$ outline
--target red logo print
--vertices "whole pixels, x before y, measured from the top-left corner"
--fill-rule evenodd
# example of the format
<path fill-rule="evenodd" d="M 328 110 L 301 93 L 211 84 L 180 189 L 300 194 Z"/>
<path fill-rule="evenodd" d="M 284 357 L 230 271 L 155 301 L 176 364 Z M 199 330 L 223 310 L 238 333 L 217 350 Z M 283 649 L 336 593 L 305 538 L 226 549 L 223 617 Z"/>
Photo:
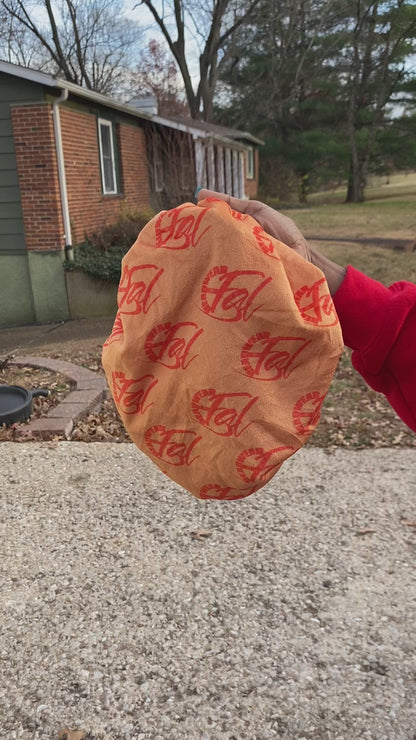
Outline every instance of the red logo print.
<path fill-rule="evenodd" d="M 309 434 L 312 432 L 319 420 L 322 406 L 325 396 L 320 394 L 317 390 L 316 392 L 311 392 L 300 398 L 295 404 L 292 415 L 295 427 L 298 433 L 302 435 Z"/>
<path fill-rule="evenodd" d="M 202 237 L 211 227 L 209 226 L 202 230 L 201 223 L 208 212 L 204 209 L 196 209 L 196 207 L 191 205 L 185 205 L 175 209 L 162 212 L 156 222 L 155 229 L 155 242 L 156 248 L 164 248 L 174 250 L 179 250 L 186 249 L 190 247 L 196 247 Z"/>
<path fill-rule="evenodd" d="M 334 305 L 327 286 L 326 279 L 322 278 L 316 282 L 311 286 L 305 286 L 298 290 L 294 295 L 295 301 L 304 320 L 318 326 L 331 326 L 338 323 L 338 318 L 336 314 Z"/>
<path fill-rule="evenodd" d="M 120 313 L 117 313 L 112 330 L 111 334 L 103 345 L 103 347 L 107 347 L 112 343 L 122 338 L 124 334 L 122 321 Z"/>
<path fill-rule="evenodd" d="M 249 215 L 248 214 L 244 214 L 240 212 L 230 209 L 232 217 L 237 221 L 242 222 L 248 219 L 249 217 Z"/>
<path fill-rule="evenodd" d="M 202 310 L 208 315 L 219 320 L 231 322 L 243 320 L 247 321 L 260 306 L 253 307 L 253 302 L 259 294 L 272 279 L 260 271 L 242 270 L 229 271 L 228 266 L 215 266 L 205 278 L 202 287 L 201 296 Z"/>
<path fill-rule="evenodd" d="M 119 412 L 129 415 L 134 414 L 144 414 L 147 409 L 152 405 L 152 402 L 146 404 L 150 393 L 158 381 L 153 375 L 145 375 L 137 379 L 132 379 L 126 378 L 124 373 L 120 372 L 112 372 L 112 387 L 114 399 L 117 405 Z"/>
<path fill-rule="evenodd" d="M 260 380 L 271 381 L 288 378 L 291 373 L 299 364 L 294 364 L 301 353 L 310 342 L 303 338 L 271 336 L 269 332 L 263 332 L 252 336 L 243 347 L 241 354 L 241 360 L 246 376 Z"/>
<path fill-rule="evenodd" d="M 193 450 L 202 438 L 192 431 L 179 429 L 166 429 L 164 425 L 159 425 L 149 428 L 145 433 L 145 441 L 151 453 L 160 460 L 166 463 L 176 466 L 190 465 L 196 460 L 198 456 L 192 457 Z"/>
<path fill-rule="evenodd" d="M 189 365 L 197 356 L 196 354 L 189 358 L 190 351 L 197 338 L 203 333 L 203 329 L 198 329 L 198 326 L 192 322 L 181 322 L 174 324 L 168 323 L 159 325 L 152 330 L 147 337 L 145 343 L 145 351 L 149 359 L 172 369 L 186 369 Z"/>
<path fill-rule="evenodd" d="M 256 486 L 246 489 L 241 489 L 229 487 L 225 487 L 217 484 L 206 484 L 200 489 L 199 496 L 200 499 L 229 500 L 237 500 L 248 496 L 255 492 L 259 488 Z"/>
<path fill-rule="evenodd" d="M 281 453 L 287 451 L 294 451 L 294 447 L 283 446 L 266 451 L 262 448 L 252 448 L 244 450 L 238 457 L 236 461 L 236 466 L 238 474 L 243 481 L 249 483 L 264 483 L 269 480 L 272 476 L 280 467 L 283 461 Z"/>
<path fill-rule="evenodd" d="M 253 232 L 257 244 L 261 251 L 265 254 L 269 256 L 278 261 L 280 261 L 280 257 L 275 253 L 275 247 L 270 236 L 264 231 L 260 225 L 254 227 Z"/>
<path fill-rule="evenodd" d="M 198 422 L 215 433 L 221 436 L 231 436 L 238 437 L 250 426 L 250 422 L 243 426 L 244 420 L 247 414 L 259 397 L 253 397 L 247 393 L 218 393 L 213 389 L 204 389 L 195 394 L 192 400 L 192 410 Z"/>
<path fill-rule="evenodd" d="M 156 284 L 163 272 L 163 269 L 159 269 L 156 265 L 148 264 L 130 267 L 126 265 L 124 267 L 118 291 L 118 299 L 119 311 L 123 314 L 138 314 L 142 313 L 146 314 L 150 308 L 160 296 L 151 296 Z"/>

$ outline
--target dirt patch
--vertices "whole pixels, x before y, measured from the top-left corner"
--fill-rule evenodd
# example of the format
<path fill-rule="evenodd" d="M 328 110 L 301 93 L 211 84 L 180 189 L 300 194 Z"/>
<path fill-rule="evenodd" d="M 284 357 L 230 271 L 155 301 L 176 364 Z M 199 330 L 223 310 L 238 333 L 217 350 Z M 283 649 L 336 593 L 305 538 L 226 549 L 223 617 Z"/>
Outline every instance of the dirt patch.
<path fill-rule="evenodd" d="M 397 251 L 414 252 L 416 247 L 416 241 L 413 239 L 389 238 L 365 237 L 356 237 L 349 239 L 345 237 L 335 236 L 328 237 L 320 236 L 310 236 L 306 236 L 308 241 L 315 241 L 335 243 L 350 243 L 377 248 L 391 249 Z"/>
<path fill-rule="evenodd" d="M 319 426 L 307 444 L 316 447 L 341 447 L 354 449 L 384 447 L 416 447 L 416 436 L 397 416 L 383 396 L 371 390 L 351 366 L 350 351 L 345 349 L 325 401 Z M 35 413 L 32 418 L 39 418 L 47 414 L 52 405 L 56 405 L 73 388 L 67 378 L 43 369 L 9 366 L 0 373 L 0 382 L 4 384 L 17 384 L 29 388 L 48 387 L 52 392 L 48 399 L 34 399 Z M 86 442 L 130 442 L 112 399 L 106 399 L 83 419 L 76 423 L 71 435 L 71 440 Z M 68 343 L 62 351 L 54 354 L 55 358 L 68 360 L 95 372 L 100 376 L 104 375 L 101 363 L 101 347 L 81 349 Z M 18 440 L 25 423 L 0 430 L 0 441 Z M 51 439 L 64 439 L 56 435 L 51 435 Z"/>

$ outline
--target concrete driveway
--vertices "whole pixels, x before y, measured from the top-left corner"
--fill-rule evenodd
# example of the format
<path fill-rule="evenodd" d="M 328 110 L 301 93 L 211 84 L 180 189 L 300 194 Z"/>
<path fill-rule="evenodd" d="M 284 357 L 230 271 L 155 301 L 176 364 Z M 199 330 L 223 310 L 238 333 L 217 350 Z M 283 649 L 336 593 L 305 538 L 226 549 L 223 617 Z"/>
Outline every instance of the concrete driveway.
<path fill-rule="evenodd" d="M 132 445 L 65 443 L 1 444 L 1 487 L 0 720 L 1 740 L 57 740 L 61 729 L 80 730 L 78 737 L 118 740 L 193 740 L 334 739 L 414 740 L 416 729 L 416 559 L 416 450 L 325 451 L 309 448 L 296 454 L 264 490 L 241 502 L 201 504 L 168 480 Z"/>

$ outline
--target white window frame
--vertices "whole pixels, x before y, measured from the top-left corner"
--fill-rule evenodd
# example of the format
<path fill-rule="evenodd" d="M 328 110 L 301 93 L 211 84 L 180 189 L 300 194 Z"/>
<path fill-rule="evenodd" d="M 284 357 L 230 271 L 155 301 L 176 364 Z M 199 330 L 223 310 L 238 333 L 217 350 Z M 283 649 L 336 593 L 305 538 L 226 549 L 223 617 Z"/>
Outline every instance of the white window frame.
<path fill-rule="evenodd" d="M 100 157 L 101 173 L 102 189 L 104 195 L 108 195 L 117 194 L 117 179 L 116 174 L 115 159 L 113 135 L 113 126 L 111 121 L 102 118 L 98 118 L 98 134 Z M 109 190 L 106 185 L 105 178 L 104 160 L 102 140 L 101 131 L 101 127 L 105 127 L 109 129 L 110 134 L 109 141 L 110 139 L 111 160 L 114 188 Z"/>
<path fill-rule="evenodd" d="M 247 150 L 247 154 L 246 161 L 247 166 L 246 170 L 247 174 L 247 179 L 251 179 L 250 180 L 254 179 L 255 175 L 255 165 L 254 148 L 250 146 Z"/>
<path fill-rule="evenodd" d="M 163 162 L 162 142 L 159 136 L 160 135 L 156 135 L 154 144 L 153 155 L 153 161 L 154 183 L 155 192 L 162 192 L 164 189 Z"/>

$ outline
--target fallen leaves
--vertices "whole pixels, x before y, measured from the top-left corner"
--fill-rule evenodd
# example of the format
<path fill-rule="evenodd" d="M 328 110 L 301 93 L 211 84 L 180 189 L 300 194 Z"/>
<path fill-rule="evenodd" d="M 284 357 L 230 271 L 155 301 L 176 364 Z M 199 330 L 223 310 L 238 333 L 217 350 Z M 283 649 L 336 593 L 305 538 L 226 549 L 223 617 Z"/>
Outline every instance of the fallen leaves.
<path fill-rule="evenodd" d="M 82 730 L 72 730 L 68 728 L 65 728 L 59 732 L 57 740 L 84 740 L 86 737 L 86 732 Z"/>
<path fill-rule="evenodd" d="M 191 538 L 195 540 L 203 540 L 211 536 L 212 532 L 204 530 L 197 530 L 195 531 L 191 531 L 190 534 Z"/>
<path fill-rule="evenodd" d="M 416 435 L 400 420 L 384 398 L 370 389 L 351 365 L 350 351 L 346 349 L 342 356 L 322 410 L 321 421 L 307 444 L 329 450 L 338 447 L 353 449 L 389 447 L 416 447 Z M 27 388 L 48 387 L 52 392 L 50 398 L 34 399 L 34 412 L 32 419 L 42 417 L 72 389 L 67 377 L 39 368 L 20 367 L 7 364 L 0 372 L 0 383 L 21 385 Z M 76 424 L 71 436 L 71 440 L 86 442 L 131 442 L 116 409 L 114 402 L 110 399 L 103 402 L 98 410 L 94 410 Z M 91 339 L 91 343 L 81 350 L 74 351 L 69 342 L 62 353 L 54 349 L 50 356 L 67 360 L 96 372 L 98 377 L 103 375 L 100 357 L 102 347 L 96 343 L 96 339 Z M 21 434 L 25 424 L 19 424 L 16 429 L 0 427 L 0 441 L 30 441 Z"/>
<path fill-rule="evenodd" d="M 404 519 L 401 520 L 401 524 L 409 527 L 416 528 L 416 520 L 412 520 L 404 518 Z"/>
<path fill-rule="evenodd" d="M 357 536 L 364 536 L 370 534 L 372 534 L 376 532 L 376 529 L 368 527 L 367 528 L 363 528 L 356 531 L 355 534 Z"/>
<path fill-rule="evenodd" d="M 101 404 L 99 409 L 92 412 L 84 419 L 80 420 L 72 433 L 71 438 L 73 440 L 85 442 L 101 441 L 116 442 L 130 442 L 131 440 L 126 431 L 119 417 L 113 399 L 106 399 Z"/>

